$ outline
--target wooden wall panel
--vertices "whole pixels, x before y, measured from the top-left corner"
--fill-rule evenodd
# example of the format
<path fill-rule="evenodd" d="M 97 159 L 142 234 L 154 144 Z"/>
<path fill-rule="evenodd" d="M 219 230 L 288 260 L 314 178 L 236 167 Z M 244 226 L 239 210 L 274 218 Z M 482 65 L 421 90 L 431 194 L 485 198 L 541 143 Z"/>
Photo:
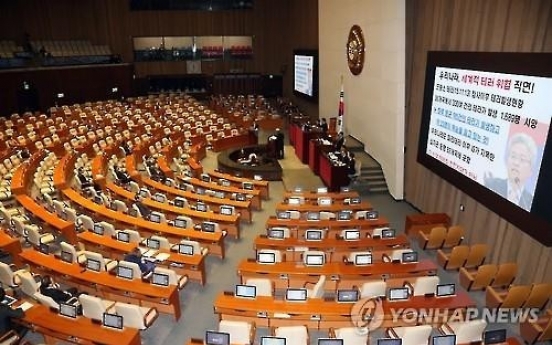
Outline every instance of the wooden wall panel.
<path fill-rule="evenodd" d="M 405 177 L 405 198 L 416 207 L 426 212 L 445 212 L 450 214 L 454 223 L 462 224 L 467 228 L 467 243 L 487 243 L 491 245 L 492 252 L 489 258 L 491 262 L 501 262 L 516 261 L 520 266 L 517 282 L 552 281 L 552 270 L 546 268 L 552 266 L 552 248 L 544 247 L 530 237 L 416 162 L 419 130 L 422 108 L 427 50 L 457 51 L 552 52 L 552 2 L 545 0 L 427 0 L 423 1 L 407 0 L 407 119 Z M 465 205 L 465 212 L 458 211 L 461 203 Z"/>

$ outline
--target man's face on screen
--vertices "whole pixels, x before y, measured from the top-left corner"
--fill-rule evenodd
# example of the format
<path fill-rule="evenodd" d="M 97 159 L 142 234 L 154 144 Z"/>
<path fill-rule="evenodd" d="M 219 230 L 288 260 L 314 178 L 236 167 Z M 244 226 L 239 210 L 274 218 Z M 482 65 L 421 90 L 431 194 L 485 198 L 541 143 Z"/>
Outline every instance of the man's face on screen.
<path fill-rule="evenodd" d="M 532 174 L 532 161 L 531 152 L 525 144 L 521 143 L 516 143 L 511 146 L 507 160 L 508 176 L 509 180 L 514 183 L 518 184 L 523 185 Z"/>

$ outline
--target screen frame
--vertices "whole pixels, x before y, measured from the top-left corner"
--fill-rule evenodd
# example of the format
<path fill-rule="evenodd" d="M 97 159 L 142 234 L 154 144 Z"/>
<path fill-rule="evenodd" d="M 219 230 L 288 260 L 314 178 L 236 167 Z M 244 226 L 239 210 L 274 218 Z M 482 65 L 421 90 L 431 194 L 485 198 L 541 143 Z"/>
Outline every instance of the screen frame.
<path fill-rule="evenodd" d="M 252 285 L 242 284 L 237 284 L 235 287 L 235 291 L 234 295 L 237 297 L 243 298 L 252 299 L 256 298 L 256 286 Z M 241 287 L 245 288 L 246 289 L 253 289 L 253 295 L 251 296 L 239 294 L 238 292 Z"/>
<path fill-rule="evenodd" d="M 507 339 L 507 329 L 503 328 L 502 329 L 490 330 L 485 331 L 483 334 L 483 343 L 484 345 L 493 344 L 499 344 L 503 342 Z M 500 334 L 501 336 L 502 341 L 496 342 L 489 342 L 487 341 L 490 336 L 496 334 Z"/>
<path fill-rule="evenodd" d="M 206 345 L 210 345 L 214 343 L 208 343 L 208 335 L 211 334 L 224 335 L 225 339 L 225 343 L 224 341 L 221 345 L 229 345 L 230 343 L 230 334 L 226 332 L 222 332 L 210 330 L 206 330 L 205 333 L 205 343 Z"/>
<path fill-rule="evenodd" d="M 294 95 L 303 99 L 313 102 L 318 103 L 319 91 L 319 54 L 318 50 L 312 49 L 293 49 L 293 74 L 292 83 L 291 87 Z M 308 56 L 313 57 L 313 69 L 312 84 L 313 96 L 295 90 L 295 56 Z"/>
<path fill-rule="evenodd" d="M 304 254 L 306 255 L 305 260 L 305 265 L 310 266 L 322 266 L 325 264 L 326 260 L 325 255 L 323 254 Z M 309 258 L 318 258 L 321 257 L 322 259 L 322 263 L 314 263 L 310 262 Z"/>
<path fill-rule="evenodd" d="M 429 51 L 427 57 L 425 87 L 418 143 L 417 162 L 465 193 L 487 208 L 532 237 L 545 246 L 552 247 L 552 239 L 549 230 L 552 226 L 552 220 L 546 220 L 537 214 L 547 215 L 547 192 L 552 189 L 552 157 L 550 153 L 552 149 L 552 125 L 550 126 L 547 141 L 544 147 L 540 173 L 534 195 L 532 208 L 533 212 L 527 212 L 499 195 L 444 164 L 426 154 L 427 148 L 436 70 L 436 67 L 464 69 L 476 71 L 481 71 L 552 78 L 552 53 L 457 52 Z"/>
<path fill-rule="evenodd" d="M 119 315 L 110 313 L 106 313 L 104 312 L 102 316 L 102 324 L 103 326 L 115 329 L 123 329 L 124 327 L 124 319 L 122 315 Z M 114 325 L 106 323 L 106 321 L 107 317 L 111 317 L 115 318 L 121 321 L 117 323 L 120 324 L 120 328 L 118 325 Z"/>
<path fill-rule="evenodd" d="M 287 288 L 285 294 L 285 299 L 286 301 L 297 302 L 302 302 L 307 301 L 308 297 L 307 289 L 303 288 Z M 290 292 L 301 293 L 304 298 L 298 299 L 290 299 L 289 297 Z"/>
<path fill-rule="evenodd" d="M 190 255 L 190 256 L 195 254 L 194 251 L 194 246 L 190 244 L 186 243 L 179 243 L 178 252 L 179 254 L 184 255 Z M 190 253 L 183 252 L 182 248 L 186 248 L 184 247 L 188 247 L 192 249 L 191 255 Z"/>

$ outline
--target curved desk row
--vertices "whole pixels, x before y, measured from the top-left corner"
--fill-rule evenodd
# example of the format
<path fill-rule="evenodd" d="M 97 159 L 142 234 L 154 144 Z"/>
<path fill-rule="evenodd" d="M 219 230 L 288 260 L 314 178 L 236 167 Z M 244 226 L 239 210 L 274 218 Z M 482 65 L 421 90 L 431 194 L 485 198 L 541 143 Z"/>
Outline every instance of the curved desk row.
<path fill-rule="evenodd" d="M 166 286 L 156 286 L 138 279 L 128 280 L 123 278 L 119 278 L 108 272 L 93 272 L 85 269 L 80 265 L 76 263 L 68 263 L 58 259 L 53 255 L 44 254 L 40 252 L 32 250 L 27 250 L 20 254 L 23 261 L 29 264 L 36 273 L 56 276 L 57 280 L 75 287 L 80 291 L 88 292 L 99 295 L 103 298 L 116 301 L 126 302 L 142 306 L 155 307 L 160 312 L 171 314 L 178 320 L 181 314 L 181 307 L 178 288 L 174 285 Z"/>
<path fill-rule="evenodd" d="M 214 302 L 214 311 L 219 315 L 220 319 L 250 321 L 261 327 L 276 327 L 284 325 L 306 325 L 309 329 L 324 330 L 331 328 L 350 327 L 356 318 L 360 317 L 358 325 L 367 324 L 369 320 L 362 320 L 362 316 L 354 313 L 365 311 L 360 308 L 353 308 L 354 304 L 331 301 L 321 298 L 313 298 L 303 302 L 289 302 L 265 296 L 259 296 L 253 299 L 239 298 L 230 293 L 221 293 Z M 417 296 L 412 297 L 405 301 L 388 301 L 384 299 L 381 303 L 383 318 L 382 327 L 413 325 L 421 323 L 437 325 L 447 321 L 449 316 L 460 311 L 465 311 L 470 307 L 476 307 L 475 303 L 466 292 L 460 292 L 455 296 L 444 298 Z M 422 315 L 412 314 L 406 315 L 398 320 L 394 320 L 395 313 L 400 309 L 405 310 L 409 313 L 421 313 L 430 309 L 439 310 L 439 315 L 427 321 Z"/>
<path fill-rule="evenodd" d="M 326 237 L 333 238 L 341 235 L 341 231 L 347 229 L 357 229 L 361 231 L 361 236 L 366 236 L 367 234 L 371 234 L 374 228 L 389 226 L 389 221 L 385 217 L 381 217 L 372 220 L 368 219 L 336 220 L 324 220 L 312 221 L 301 219 L 278 219 L 272 215 L 266 222 L 266 228 L 279 227 L 286 227 L 290 229 L 292 233 L 292 237 L 303 238 L 304 236 L 304 231 L 308 229 L 326 229 L 328 232 Z"/>
<path fill-rule="evenodd" d="M 184 239 L 188 239 L 200 242 L 203 246 L 208 247 L 210 252 L 223 258 L 225 254 L 224 240 L 224 236 L 222 232 L 210 233 L 197 231 L 192 228 L 183 229 L 170 226 L 167 224 L 160 224 L 147 221 L 141 218 L 133 217 L 120 212 L 114 211 L 102 205 L 97 204 L 79 194 L 78 192 L 72 189 L 66 189 L 61 192 L 64 196 L 82 208 L 110 222 L 116 227 L 119 225 L 121 229 L 128 226 L 141 232 L 141 233 L 158 234 L 166 237 L 170 240 L 176 242 Z"/>
<path fill-rule="evenodd" d="M 51 311 L 48 307 L 37 304 L 25 311 L 25 316 L 17 322 L 22 324 L 34 331 L 43 335 L 46 343 L 51 344 L 55 344 L 58 340 L 77 344 L 92 345 L 96 344 L 115 345 L 141 345 L 140 333 L 139 329 L 125 328 L 121 330 L 110 329 L 94 322 L 86 317 L 80 316 L 74 319 L 59 315 L 58 313 Z"/>
<path fill-rule="evenodd" d="M 296 287 L 303 286 L 306 281 L 317 280 L 319 276 L 326 275 L 326 281 L 325 290 L 337 291 L 337 287 L 345 287 L 360 286 L 365 282 L 371 280 L 386 280 L 400 278 L 402 282 L 405 277 L 413 277 L 420 276 L 435 275 L 438 268 L 436 264 L 429 260 L 425 260 L 415 263 L 395 264 L 397 263 L 384 263 L 380 262 L 366 266 L 357 266 L 342 262 L 337 262 L 327 263 L 321 266 L 307 266 L 301 263 L 295 262 L 280 262 L 273 264 L 261 264 L 256 262 L 254 258 L 241 261 L 237 269 L 237 273 L 243 284 L 249 278 L 267 278 L 272 280 L 278 288 Z"/>
<path fill-rule="evenodd" d="M 342 202 L 335 202 L 330 205 L 319 205 L 315 203 L 308 203 L 296 205 L 291 204 L 287 203 L 280 203 L 276 205 L 276 211 L 291 211 L 293 210 L 301 212 L 317 212 L 324 211 L 336 213 L 344 210 L 357 211 L 372 210 L 372 205 L 368 202 L 362 202 L 358 204 L 346 204 Z"/>
<path fill-rule="evenodd" d="M 206 283 L 205 262 L 205 256 L 200 254 L 188 255 L 179 254 L 177 251 L 166 251 L 161 249 L 157 252 L 164 252 L 170 255 L 165 261 L 157 262 L 157 266 L 164 266 L 173 270 L 178 274 L 188 276 L 188 278 L 196 281 L 203 285 Z M 123 260 L 124 256 L 139 245 L 136 243 L 127 243 L 119 241 L 107 235 L 99 235 L 90 231 L 86 231 L 78 234 L 79 240 L 85 243 L 87 249 L 90 248 L 106 257 L 116 260 Z"/>
<path fill-rule="evenodd" d="M 259 190 L 262 198 L 266 200 L 269 199 L 269 182 L 265 180 L 258 180 L 239 177 L 215 170 L 207 173 L 213 178 L 218 179 L 225 179 L 231 182 L 233 186 L 237 188 L 241 188 L 243 182 L 248 182 L 253 184 L 255 188 Z"/>

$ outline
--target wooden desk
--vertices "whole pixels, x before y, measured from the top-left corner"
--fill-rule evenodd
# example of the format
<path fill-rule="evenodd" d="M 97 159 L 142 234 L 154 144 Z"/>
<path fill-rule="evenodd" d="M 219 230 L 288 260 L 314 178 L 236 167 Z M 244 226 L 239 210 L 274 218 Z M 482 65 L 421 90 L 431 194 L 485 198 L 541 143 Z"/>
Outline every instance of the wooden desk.
<path fill-rule="evenodd" d="M 218 179 L 225 179 L 231 182 L 236 188 L 241 188 L 243 182 L 249 182 L 253 184 L 256 189 L 260 190 L 260 194 L 262 198 L 266 200 L 269 199 L 269 182 L 264 180 L 258 180 L 239 177 L 229 174 L 224 173 L 215 170 L 207 173 L 213 178 Z"/>
<path fill-rule="evenodd" d="M 206 280 L 205 265 L 205 256 L 200 254 L 188 255 L 184 255 L 174 251 L 169 251 L 159 250 L 159 252 L 165 252 L 170 254 L 169 258 L 162 262 L 157 262 L 157 266 L 164 266 L 173 270 L 181 275 L 187 275 L 189 279 L 194 280 L 204 285 Z M 85 243 L 87 249 L 93 248 L 96 252 L 100 253 L 105 257 L 117 260 L 123 260 L 124 256 L 139 245 L 135 243 L 127 243 L 119 241 L 107 235 L 99 235 L 90 231 L 86 231 L 78 234 L 78 239 Z M 174 263 L 178 265 L 171 265 Z"/>
<path fill-rule="evenodd" d="M 290 199 L 288 198 L 298 197 L 303 198 L 308 201 L 317 201 L 321 197 L 328 197 L 335 201 L 341 201 L 348 198 L 352 198 L 359 197 L 358 191 L 341 192 L 337 192 L 319 193 L 315 191 L 305 191 L 301 192 L 289 191 L 284 192 L 284 199 Z"/>
<path fill-rule="evenodd" d="M 381 258 L 384 253 L 389 255 L 394 249 L 403 248 L 408 248 L 410 244 L 406 235 L 400 235 L 394 238 L 388 239 L 379 239 L 365 238 L 355 241 L 347 241 L 342 239 L 332 238 L 326 238 L 320 241 L 307 241 L 302 238 L 293 237 L 279 240 L 267 238 L 266 235 L 260 235 L 254 240 L 254 249 L 271 249 L 280 250 L 288 261 L 301 261 L 303 250 L 297 250 L 294 248 L 307 248 L 310 250 L 317 250 L 327 253 L 329 262 L 334 262 L 343 261 L 343 257 L 348 257 L 349 253 L 356 251 L 371 251 L 373 255 L 373 262 L 381 262 Z"/>
<path fill-rule="evenodd" d="M 217 198 L 207 195 L 201 195 L 196 193 L 175 188 L 164 185 L 164 184 L 149 178 L 142 178 L 143 183 L 154 189 L 171 195 L 184 197 L 189 200 L 197 200 L 216 207 L 220 207 L 222 205 L 228 205 L 233 206 L 238 213 L 240 213 L 240 219 L 243 219 L 251 223 L 252 220 L 251 201 L 248 200 L 244 201 L 240 201 L 227 198 Z"/>
<path fill-rule="evenodd" d="M 268 278 L 275 282 L 276 288 L 298 287 L 302 287 L 306 281 L 316 281 L 320 275 L 327 275 L 325 291 L 335 291 L 338 287 L 343 288 L 355 286 L 359 287 L 365 282 L 371 280 L 386 280 L 400 278 L 402 283 L 405 277 L 411 277 L 432 275 L 436 274 L 438 266 L 433 262 L 429 260 L 424 260 L 417 263 L 402 264 L 388 263 L 378 263 L 367 266 L 356 266 L 339 262 L 328 263 L 320 267 L 312 266 L 305 266 L 304 264 L 295 262 L 281 262 L 273 264 L 259 264 L 253 259 L 245 259 L 238 266 L 237 273 L 243 284 L 249 278 Z"/>
<path fill-rule="evenodd" d="M 214 139 L 212 142 L 212 150 L 215 152 L 219 152 L 228 149 L 233 148 L 237 148 L 250 145 L 257 145 L 257 138 L 255 135 L 248 133 L 243 133 L 239 135 L 232 136 L 221 138 Z"/>
<path fill-rule="evenodd" d="M 42 334 L 47 344 L 55 344 L 58 340 L 75 344 L 80 344 L 93 345 L 97 344 L 114 345 L 137 345 L 141 344 L 140 333 L 139 329 L 127 328 L 120 330 L 113 330 L 95 323 L 90 319 L 80 316 L 75 319 L 68 318 L 51 311 L 43 305 L 36 304 L 25 312 L 25 316 L 19 321 L 24 325 L 30 328 L 35 332 Z"/>
<path fill-rule="evenodd" d="M 183 229 L 170 226 L 167 224 L 160 224 L 147 221 L 141 218 L 135 217 L 109 209 L 102 205 L 99 205 L 85 198 L 76 191 L 72 189 L 66 189 L 62 191 L 63 195 L 82 208 L 87 210 L 116 225 L 128 226 L 139 231 L 151 234 L 159 234 L 166 237 L 175 242 L 185 239 L 194 240 L 200 242 L 203 246 L 208 247 L 210 252 L 223 258 L 225 254 L 224 239 L 222 232 L 212 233 L 197 231 L 192 228 Z"/>
<path fill-rule="evenodd" d="M 309 299 L 304 302 L 287 302 L 283 300 L 265 296 L 259 296 L 254 299 L 239 298 L 227 293 L 221 293 L 214 301 L 214 312 L 219 315 L 219 319 L 250 321 L 255 322 L 258 327 L 276 327 L 284 325 L 306 325 L 309 329 L 326 330 L 332 327 L 351 327 L 352 319 L 353 303 L 339 303 L 322 299 Z M 456 296 L 445 298 L 414 296 L 405 301 L 382 301 L 383 322 L 382 327 L 423 324 L 439 325 L 451 315 L 459 310 L 465 311 L 468 307 L 475 307 L 476 304 L 467 293 L 460 291 Z M 394 323 L 393 314 L 401 308 L 408 309 L 409 311 L 435 309 L 441 312 L 435 319 L 427 320 L 420 316 L 419 318 L 409 317 Z M 283 314 L 289 317 L 278 317 Z"/>
<path fill-rule="evenodd" d="M 86 270 L 78 264 L 67 263 L 56 258 L 52 255 L 47 255 L 34 250 L 27 250 L 20 254 L 23 261 L 27 263 L 32 267 L 32 271 L 40 274 L 55 275 L 57 280 L 75 287 L 80 291 L 90 292 L 99 295 L 103 298 L 117 301 L 126 302 L 138 305 L 157 308 L 159 312 L 171 314 L 178 320 L 181 314 L 181 307 L 178 288 L 173 285 L 165 287 L 153 285 L 140 279 L 127 280 L 107 272 L 93 272 Z"/>
<path fill-rule="evenodd" d="M 347 186 L 349 183 L 348 170 L 348 166 L 341 166 L 333 165 L 329 158 L 325 153 L 320 153 L 319 158 L 320 176 L 325 185 L 328 187 L 330 191 L 339 191 L 342 186 Z"/>
<path fill-rule="evenodd" d="M 74 223 L 66 221 L 58 217 L 57 214 L 47 211 L 43 206 L 39 204 L 28 195 L 16 195 L 16 199 L 23 207 L 28 212 L 37 217 L 46 223 L 47 225 L 63 234 L 67 240 L 69 242 L 73 244 L 77 242 L 75 227 Z"/>
<path fill-rule="evenodd" d="M 163 203 L 149 198 L 143 198 L 142 203 L 149 207 L 160 211 L 166 215 L 168 219 L 173 219 L 180 215 L 188 216 L 193 219 L 196 223 L 200 223 L 204 221 L 212 221 L 218 223 L 222 230 L 226 230 L 230 236 L 238 239 L 240 230 L 239 222 L 240 216 L 236 214 L 232 215 L 224 215 L 210 211 L 206 212 L 197 211 L 190 208 L 173 206 L 167 203 Z M 135 193 L 118 186 L 111 182 L 107 182 L 107 187 L 117 195 L 131 201 L 135 200 Z"/>
<path fill-rule="evenodd" d="M 183 178 L 179 178 L 184 182 L 188 183 L 196 187 L 199 187 L 208 190 L 221 191 L 228 194 L 239 193 L 252 196 L 251 201 L 252 207 L 258 210 L 262 209 L 260 194 L 260 190 L 255 189 L 251 190 L 229 186 L 230 187 L 220 185 L 215 182 L 205 182 L 197 178 Z"/>
<path fill-rule="evenodd" d="M 22 266 L 22 262 L 19 256 L 19 252 L 20 254 L 22 250 L 20 239 L 9 236 L 3 229 L 0 232 L 0 248 L 11 255 L 12 261 L 18 268 Z"/>
<path fill-rule="evenodd" d="M 292 205 L 287 203 L 280 203 L 276 205 L 276 211 L 282 211 L 295 210 L 301 212 L 307 212 L 312 211 L 316 212 L 325 211 L 336 213 L 343 210 L 359 211 L 368 210 L 372 210 L 372 205 L 368 202 L 364 201 L 358 204 L 347 204 L 337 201 L 339 202 L 334 202 L 330 205 L 319 205 L 316 203 L 312 203 L 306 202 L 303 204 L 296 205 Z"/>
<path fill-rule="evenodd" d="M 444 226 L 448 228 L 451 223 L 451 219 L 447 214 L 443 213 L 433 213 L 429 214 L 412 214 L 406 216 L 405 225 L 405 233 L 408 235 L 412 235 L 417 237 L 419 231 L 422 231 L 426 233 L 429 233 L 433 227 L 440 226 Z"/>
<path fill-rule="evenodd" d="M 279 227 L 288 227 L 291 231 L 291 237 L 304 237 L 304 231 L 308 229 L 316 228 L 328 230 L 327 237 L 334 237 L 341 234 L 341 231 L 345 229 L 359 229 L 361 232 L 361 236 L 365 237 L 367 233 L 371 234 L 373 229 L 379 227 L 384 227 L 389 226 L 389 222 L 387 218 L 381 217 L 372 220 L 364 219 L 355 219 L 346 221 L 334 220 L 326 220 L 310 221 L 303 219 L 278 219 L 272 216 L 267 219 L 266 224 L 266 228 Z"/>

